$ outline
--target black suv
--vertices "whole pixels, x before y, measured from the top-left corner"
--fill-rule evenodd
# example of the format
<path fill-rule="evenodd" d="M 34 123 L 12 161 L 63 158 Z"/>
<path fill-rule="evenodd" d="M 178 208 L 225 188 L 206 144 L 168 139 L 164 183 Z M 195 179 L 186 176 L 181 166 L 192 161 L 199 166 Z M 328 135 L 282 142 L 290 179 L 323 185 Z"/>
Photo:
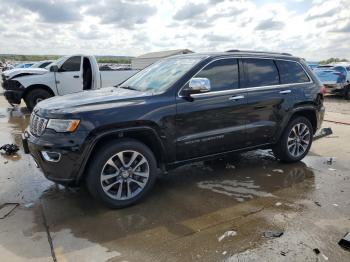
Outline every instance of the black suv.
<path fill-rule="evenodd" d="M 284 162 L 293 162 L 301 160 L 308 152 L 311 146 L 314 134 L 321 124 L 324 114 L 322 85 L 306 65 L 303 60 L 288 54 L 234 51 L 224 53 L 190 54 L 163 59 L 141 71 L 117 87 L 106 88 L 53 98 L 40 102 L 35 108 L 32 114 L 29 128 L 25 131 L 23 141 L 25 150 L 31 154 L 47 178 L 58 183 L 67 184 L 85 182 L 91 194 L 111 207 L 125 207 L 138 201 L 150 190 L 159 174 L 183 164 L 218 157 L 231 152 L 245 151 L 260 148 L 272 148 L 276 158 Z"/>

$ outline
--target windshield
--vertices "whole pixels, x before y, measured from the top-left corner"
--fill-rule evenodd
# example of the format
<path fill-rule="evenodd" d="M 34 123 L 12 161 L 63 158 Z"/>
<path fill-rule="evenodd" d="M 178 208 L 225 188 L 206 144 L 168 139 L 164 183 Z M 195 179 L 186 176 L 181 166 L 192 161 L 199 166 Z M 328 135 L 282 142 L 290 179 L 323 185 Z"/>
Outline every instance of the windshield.
<path fill-rule="evenodd" d="M 37 68 L 43 63 L 41 61 L 39 62 L 34 63 L 31 67 L 33 68 Z"/>
<path fill-rule="evenodd" d="M 146 68 L 136 74 L 120 85 L 121 88 L 127 88 L 136 90 L 141 91 L 150 91 L 154 93 L 159 93 L 163 92 L 168 88 L 176 81 L 181 77 L 189 70 L 203 58 L 201 57 L 183 57 L 179 58 L 170 58 L 161 60 Z"/>
<path fill-rule="evenodd" d="M 58 59 L 52 62 L 44 68 L 49 69 L 50 66 L 55 65 L 60 66 L 61 63 L 66 60 L 68 56 L 65 56 L 61 57 Z"/>

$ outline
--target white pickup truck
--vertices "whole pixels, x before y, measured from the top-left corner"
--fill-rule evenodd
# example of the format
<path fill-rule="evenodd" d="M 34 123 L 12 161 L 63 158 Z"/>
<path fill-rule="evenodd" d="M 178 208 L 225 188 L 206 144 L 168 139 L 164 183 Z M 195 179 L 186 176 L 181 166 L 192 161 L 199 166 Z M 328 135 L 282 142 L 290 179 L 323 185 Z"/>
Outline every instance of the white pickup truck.
<path fill-rule="evenodd" d="M 23 99 L 30 111 L 34 108 L 37 103 L 52 96 L 61 95 L 78 92 L 91 89 L 98 89 L 102 87 L 115 86 L 126 80 L 137 72 L 136 70 L 110 71 L 100 71 L 96 60 L 94 56 L 80 55 L 69 56 L 63 57 L 55 61 L 46 68 L 31 68 L 12 70 L 6 71 L 2 73 L 2 86 L 4 90 L 4 95 L 10 104 L 20 104 Z"/>

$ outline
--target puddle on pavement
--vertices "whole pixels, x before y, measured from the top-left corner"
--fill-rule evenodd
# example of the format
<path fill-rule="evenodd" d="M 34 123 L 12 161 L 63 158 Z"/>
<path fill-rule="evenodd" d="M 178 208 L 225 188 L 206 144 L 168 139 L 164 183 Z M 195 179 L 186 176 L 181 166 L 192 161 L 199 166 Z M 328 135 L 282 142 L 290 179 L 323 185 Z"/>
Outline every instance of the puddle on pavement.
<path fill-rule="evenodd" d="M 211 252 L 221 254 L 236 244 L 238 250 L 241 243 L 249 243 L 243 248 L 249 248 L 250 243 L 259 240 L 260 233 L 256 229 L 261 228 L 271 229 L 267 219 L 253 219 L 248 217 L 236 224 L 232 221 L 236 218 L 247 216 L 266 206 L 274 206 L 281 196 L 281 191 L 290 192 L 284 196 L 290 204 L 301 202 L 311 196 L 317 186 L 317 174 L 328 168 L 327 159 L 317 156 L 306 157 L 303 162 L 292 164 L 282 164 L 275 160 L 270 151 L 260 150 L 232 156 L 220 160 L 201 162 L 184 166 L 172 171 L 166 176 L 158 180 L 150 195 L 139 204 L 122 210 L 109 210 L 94 201 L 83 187 L 78 189 L 69 189 L 54 185 L 45 179 L 29 157 L 21 151 L 17 157 L 23 161 L 15 162 L 16 159 L 0 157 L 9 161 L 0 171 L 0 184 L 2 188 L 0 195 L 0 201 L 27 203 L 32 201 L 36 207 L 42 204 L 42 208 L 33 208 L 37 218 L 37 225 L 41 224 L 41 210 L 43 210 L 55 243 L 60 245 L 61 251 L 76 251 L 98 244 L 111 251 L 124 254 L 137 254 L 141 257 L 152 250 L 177 243 L 178 247 L 188 251 L 190 255 L 198 258 L 195 253 Z M 29 116 L 24 110 L 15 109 L 0 113 L 8 116 L 0 119 L 0 141 L 5 143 L 14 142 L 20 145 L 20 135 L 28 124 Z M 237 229 L 237 235 L 229 238 L 219 243 L 217 239 L 226 232 L 239 228 L 245 228 L 246 232 Z M 195 235 L 201 235 L 205 240 L 203 246 L 197 246 L 196 241 L 185 241 L 186 237 L 190 238 Z M 84 240 L 79 245 L 69 246 L 64 240 L 64 232 L 68 232 L 70 241 Z M 38 226 L 32 229 L 39 232 L 43 227 Z"/>
<path fill-rule="evenodd" d="M 4 115 L 6 117 L 0 118 L 0 145 L 9 144 L 14 143 L 20 147 L 20 151 L 13 155 L 7 155 L 2 151 L 0 154 L 0 203 L 10 202 L 21 203 L 21 204 L 36 201 L 47 188 L 53 183 L 45 179 L 39 169 L 35 165 L 30 156 L 24 154 L 22 146 L 21 135 L 28 125 L 30 116 L 28 110 L 22 107 L 10 107 L 4 99 L 0 99 L 0 115 Z"/>
<path fill-rule="evenodd" d="M 132 249 L 144 250 L 156 246 L 166 245 L 185 236 L 190 237 L 199 232 L 204 232 L 214 225 L 224 223 L 236 217 L 244 216 L 255 210 L 259 210 L 260 205 L 273 205 L 277 200 L 279 190 L 291 187 L 295 194 L 289 201 L 300 201 L 314 190 L 314 173 L 304 162 L 288 165 L 283 165 L 275 161 L 273 157 L 265 152 L 257 152 L 244 154 L 229 162 L 222 160 L 206 163 L 198 163 L 181 167 L 170 172 L 168 176 L 158 180 L 150 195 L 142 202 L 135 206 L 120 210 L 109 210 L 96 203 L 83 188 L 72 191 L 60 189 L 52 187 L 41 195 L 41 202 L 52 236 L 61 236 L 63 231 L 67 230 L 78 239 L 84 239 L 84 248 L 97 243 L 109 249 L 123 254 L 127 253 Z M 212 232 L 213 248 L 219 248 L 217 238 L 230 228 L 222 228 L 223 232 Z M 265 218 L 258 221 L 254 220 L 255 225 L 268 227 Z M 262 201 L 258 206 L 251 204 L 255 200 Z M 274 169 L 282 169 L 283 173 L 273 172 Z M 227 164 L 236 166 L 235 168 L 227 168 Z M 144 241 L 151 241 L 147 245 Z M 67 252 L 71 248 L 67 246 Z"/>
<path fill-rule="evenodd" d="M 15 144 L 21 146 L 22 142 L 21 141 L 21 135 L 27 127 L 29 123 L 30 114 L 26 108 L 22 107 L 5 107 L 7 108 L 2 107 L 0 112 L 0 116 L 5 116 L 0 118 L 0 141 L 1 145 L 14 143 Z M 11 160 L 15 161 L 20 159 L 20 154 L 13 156 L 15 157 L 7 156 L 3 155 L 7 160 Z"/>
<path fill-rule="evenodd" d="M 263 191 L 259 191 L 259 186 L 254 184 L 254 180 L 250 180 L 243 182 L 239 182 L 236 180 L 225 180 L 221 181 L 217 180 L 211 180 L 207 181 L 202 181 L 197 184 L 199 188 L 206 189 L 210 190 L 216 193 L 222 194 L 234 197 L 238 202 L 242 202 L 251 199 L 255 196 L 260 197 L 273 197 L 272 193 L 268 193 Z"/>

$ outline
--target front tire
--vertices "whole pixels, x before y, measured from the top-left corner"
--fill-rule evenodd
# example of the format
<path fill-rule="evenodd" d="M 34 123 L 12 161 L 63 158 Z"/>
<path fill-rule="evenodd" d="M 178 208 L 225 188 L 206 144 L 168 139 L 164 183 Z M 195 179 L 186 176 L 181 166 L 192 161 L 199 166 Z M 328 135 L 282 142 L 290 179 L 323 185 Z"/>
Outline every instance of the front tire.
<path fill-rule="evenodd" d="M 156 179 L 157 171 L 157 166 L 155 157 L 151 150 L 146 146 L 136 140 L 130 139 L 119 139 L 102 146 L 93 156 L 88 169 L 86 180 L 87 188 L 92 195 L 110 208 L 123 208 L 134 204 L 143 199 L 153 186 Z"/>
<path fill-rule="evenodd" d="M 28 109 L 31 112 L 33 110 L 36 105 L 36 104 L 45 99 L 52 97 L 52 95 L 46 90 L 41 88 L 37 88 L 37 89 L 30 90 L 26 95 L 24 99 Z"/>
<path fill-rule="evenodd" d="M 305 157 L 309 151 L 311 147 L 313 139 L 313 128 L 310 122 L 307 118 L 303 117 L 296 117 L 290 121 L 280 139 L 278 143 L 273 147 L 273 151 L 276 158 L 283 162 L 290 163 L 299 161 Z"/>

